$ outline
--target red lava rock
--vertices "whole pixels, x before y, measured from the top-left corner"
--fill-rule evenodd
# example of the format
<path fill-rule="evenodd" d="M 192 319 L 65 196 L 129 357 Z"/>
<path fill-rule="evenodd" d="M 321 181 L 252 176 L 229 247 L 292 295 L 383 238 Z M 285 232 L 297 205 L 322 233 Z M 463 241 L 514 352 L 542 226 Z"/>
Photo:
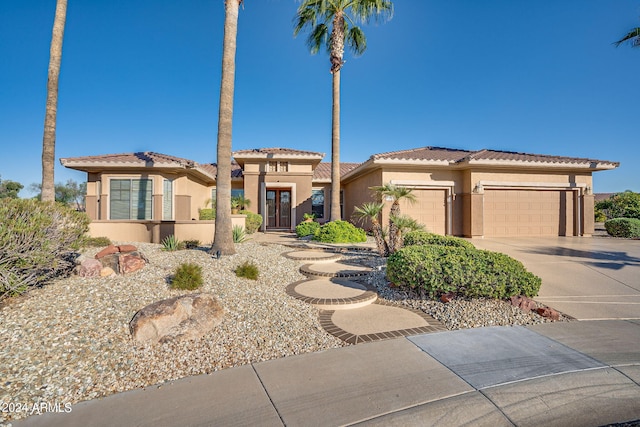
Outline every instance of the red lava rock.
<path fill-rule="evenodd" d="M 536 310 L 538 314 L 544 317 L 548 318 L 552 320 L 559 320 L 560 316 L 558 312 L 555 310 L 551 308 L 547 307 L 541 307 Z"/>
<path fill-rule="evenodd" d="M 132 245 L 119 245 L 121 246 L 117 246 L 119 252 L 123 253 L 128 252 L 133 252 L 138 250 L 136 246 Z"/>
<path fill-rule="evenodd" d="M 118 253 L 119 251 L 118 247 L 117 247 L 113 245 L 109 245 L 95 255 L 95 259 L 99 259 L 112 254 Z"/>
<path fill-rule="evenodd" d="M 451 300 L 455 298 L 455 294 L 451 293 L 448 293 L 441 295 L 440 300 L 441 302 L 446 303 L 450 302 Z"/>
<path fill-rule="evenodd" d="M 525 312 L 529 312 L 536 309 L 537 305 L 535 301 L 530 298 L 526 297 L 522 295 L 517 295 L 510 298 L 511 305 L 518 307 Z"/>

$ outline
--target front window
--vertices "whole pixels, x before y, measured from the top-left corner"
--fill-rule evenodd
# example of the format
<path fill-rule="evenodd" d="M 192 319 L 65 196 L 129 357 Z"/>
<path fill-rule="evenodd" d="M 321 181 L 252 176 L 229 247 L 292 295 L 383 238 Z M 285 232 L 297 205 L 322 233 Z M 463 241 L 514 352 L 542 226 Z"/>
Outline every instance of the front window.
<path fill-rule="evenodd" d="M 171 180 L 165 179 L 163 183 L 163 220 L 173 220 L 173 181 Z"/>
<path fill-rule="evenodd" d="M 110 219 L 115 220 L 148 220 L 152 219 L 152 179 L 112 179 L 110 182 Z"/>
<path fill-rule="evenodd" d="M 320 219 L 324 218 L 324 190 L 321 189 L 317 190 L 312 190 L 312 197 L 311 195 L 312 203 L 312 212 L 316 218 Z"/>

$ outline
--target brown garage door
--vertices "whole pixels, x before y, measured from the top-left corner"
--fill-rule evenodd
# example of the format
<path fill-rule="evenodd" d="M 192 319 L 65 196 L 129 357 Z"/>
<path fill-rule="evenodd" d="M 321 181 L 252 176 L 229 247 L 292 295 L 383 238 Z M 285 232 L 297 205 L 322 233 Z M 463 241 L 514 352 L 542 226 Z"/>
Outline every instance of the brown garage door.
<path fill-rule="evenodd" d="M 546 236 L 573 235 L 573 200 L 571 191 L 545 190 L 486 190 L 484 196 L 484 235 L 496 237 L 507 236 Z"/>
<path fill-rule="evenodd" d="M 401 201 L 401 214 L 408 215 L 421 224 L 425 225 L 426 229 L 431 232 L 444 235 L 446 232 L 446 190 L 421 190 L 417 189 L 412 192 L 418 200 L 413 205 L 405 201 Z"/>

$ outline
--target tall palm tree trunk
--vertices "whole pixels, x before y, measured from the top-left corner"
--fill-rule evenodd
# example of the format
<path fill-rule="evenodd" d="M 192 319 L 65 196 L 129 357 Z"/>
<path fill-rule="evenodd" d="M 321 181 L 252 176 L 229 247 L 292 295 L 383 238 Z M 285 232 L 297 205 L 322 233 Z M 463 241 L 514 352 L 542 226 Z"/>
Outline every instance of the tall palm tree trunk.
<path fill-rule="evenodd" d="M 233 239 L 231 213 L 231 164 L 232 142 L 232 127 L 234 92 L 236 47 L 238 16 L 238 11 L 241 0 L 225 0 L 225 16 L 221 83 L 217 141 L 217 166 L 216 189 L 216 213 L 214 237 L 211 252 L 223 255 L 230 255 L 236 253 Z"/>
<path fill-rule="evenodd" d="M 331 159 L 331 200 L 330 221 L 341 220 L 340 193 L 340 182 L 341 178 L 340 169 L 340 71 L 339 69 L 332 74 L 333 97 L 332 106 L 332 144 L 331 148 L 332 152 Z"/>
<path fill-rule="evenodd" d="M 56 127 L 58 95 L 58 85 L 61 63 L 63 39 L 65 26 L 67 5 L 67 0 L 57 0 L 50 50 L 50 58 L 48 72 L 47 95 L 43 137 L 42 164 L 41 201 L 55 201 L 54 169 L 55 159 Z"/>

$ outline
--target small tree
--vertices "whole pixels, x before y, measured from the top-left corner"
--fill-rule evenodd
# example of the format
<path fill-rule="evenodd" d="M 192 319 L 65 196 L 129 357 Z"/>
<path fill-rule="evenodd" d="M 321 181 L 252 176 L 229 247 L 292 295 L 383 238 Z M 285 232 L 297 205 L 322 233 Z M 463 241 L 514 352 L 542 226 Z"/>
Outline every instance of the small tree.
<path fill-rule="evenodd" d="M 391 197 L 393 201 L 391 207 L 390 212 L 388 244 L 390 254 L 394 253 L 398 248 L 398 242 L 401 237 L 399 228 L 391 219 L 401 217 L 400 200 L 406 200 L 410 203 L 415 203 L 416 199 L 412 189 L 407 187 L 398 186 L 394 184 L 389 183 L 382 186 L 370 187 L 376 194 L 377 198 L 381 201 L 383 197 Z"/>
<path fill-rule="evenodd" d="M 382 227 L 378 218 L 384 206 L 384 204 L 380 202 L 369 202 L 355 208 L 354 215 L 359 221 L 364 222 L 369 221 L 371 222 L 373 235 L 376 243 L 378 253 L 383 257 L 387 257 L 389 254 L 389 247 L 384 237 Z"/>
<path fill-rule="evenodd" d="M 5 198 L 18 198 L 18 193 L 25 187 L 21 183 L 9 180 L 4 180 L 0 179 L 0 199 Z"/>

